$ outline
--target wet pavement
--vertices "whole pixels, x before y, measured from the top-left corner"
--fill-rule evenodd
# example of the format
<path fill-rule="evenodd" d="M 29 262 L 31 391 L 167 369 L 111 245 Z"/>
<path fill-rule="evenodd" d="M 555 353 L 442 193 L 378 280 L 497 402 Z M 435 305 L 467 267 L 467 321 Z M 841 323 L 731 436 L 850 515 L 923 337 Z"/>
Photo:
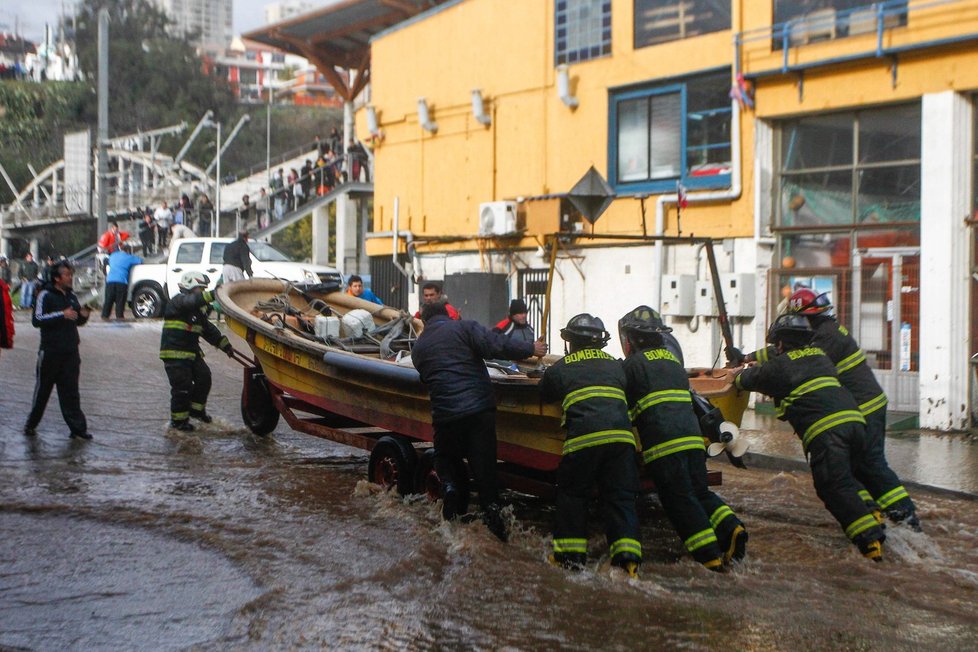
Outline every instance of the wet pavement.
<path fill-rule="evenodd" d="M 608 568 L 606 544 L 596 528 L 591 539 L 592 563 L 584 573 L 569 574 L 545 563 L 553 512 L 549 503 L 510 493 L 513 534 L 510 544 L 498 543 L 480 524 L 444 524 L 436 505 L 416 496 L 402 499 L 365 482 L 367 453 L 293 432 L 283 423 L 266 439 L 245 431 L 238 414 L 241 368 L 216 351 L 207 351 L 215 382 L 209 407 L 218 422 L 191 434 L 167 433 L 168 385 L 158 358 L 159 322 L 104 324 L 95 320 L 82 333 L 82 405 L 95 438 L 92 442 L 70 441 L 53 398 L 34 441 L 20 434 L 32 391 L 37 332 L 19 321 L 16 348 L 0 357 L 0 649 L 576 649 L 833 650 L 973 650 L 978 648 L 978 501 L 945 491 L 914 488 L 925 533 L 889 526 L 885 563 L 862 560 L 815 497 L 807 471 L 774 469 L 778 456 L 800 461 L 798 438 L 763 420 L 744 424 L 764 462 L 746 471 L 715 463 L 725 476 L 721 492 L 746 523 L 751 535 L 747 561 L 723 576 L 710 573 L 688 559 L 654 497 L 643 498 L 640 514 L 646 561 L 637 580 Z M 924 434 L 894 436 L 886 445 L 894 467 L 908 480 L 975 492 L 975 442 L 966 435 Z"/>

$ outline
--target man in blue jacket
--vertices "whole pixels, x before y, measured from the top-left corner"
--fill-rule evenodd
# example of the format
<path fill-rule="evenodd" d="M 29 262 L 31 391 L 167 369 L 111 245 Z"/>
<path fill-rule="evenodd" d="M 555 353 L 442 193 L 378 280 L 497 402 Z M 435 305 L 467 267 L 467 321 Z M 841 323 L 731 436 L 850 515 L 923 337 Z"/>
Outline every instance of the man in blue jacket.
<path fill-rule="evenodd" d="M 502 542 L 509 538 L 500 511 L 496 470 L 495 394 L 484 361 L 495 358 L 518 360 L 545 354 L 547 349 L 544 342 L 529 343 L 511 339 L 491 331 L 474 321 L 450 319 L 445 302 L 434 302 L 423 306 L 421 314 L 425 327 L 412 351 L 412 360 L 430 394 L 434 432 L 435 469 L 443 485 L 443 518 L 451 520 L 466 512 L 468 475 L 462 458 L 467 459 L 478 490 L 483 522 Z"/>
<path fill-rule="evenodd" d="M 108 268 L 103 306 L 101 316 L 102 320 L 108 320 L 114 304 L 116 318 L 120 320 L 124 318 L 125 303 L 128 293 L 128 286 L 130 271 L 132 267 L 143 262 L 141 258 L 131 253 L 131 247 L 128 243 L 124 243 L 110 255 L 107 262 Z"/>

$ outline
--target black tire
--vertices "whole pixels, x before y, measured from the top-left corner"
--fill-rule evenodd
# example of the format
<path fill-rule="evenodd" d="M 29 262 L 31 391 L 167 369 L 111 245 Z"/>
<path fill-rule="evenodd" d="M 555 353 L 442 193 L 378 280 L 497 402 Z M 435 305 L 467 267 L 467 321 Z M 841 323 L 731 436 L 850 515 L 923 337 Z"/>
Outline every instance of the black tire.
<path fill-rule="evenodd" d="M 257 369 L 250 373 L 243 387 L 241 401 L 241 413 L 244 424 L 257 436 L 266 436 L 276 428 L 280 415 L 274 404 L 272 397 L 263 373 Z"/>
<path fill-rule="evenodd" d="M 434 468 L 434 460 L 435 452 L 433 448 L 428 448 L 421 453 L 418 459 L 417 469 L 415 475 L 415 492 L 425 495 L 429 501 L 433 502 L 442 498 L 442 483 L 437 473 Z"/>
<path fill-rule="evenodd" d="M 164 300 L 162 294 L 162 290 L 153 285 L 145 285 L 137 289 L 134 293 L 132 298 L 131 307 L 133 313 L 136 318 L 158 318 L 163 314 Z"/>
<path fill-rule="evenodd" d="M 386 489 L 395 487 L 400 495 L 405 496 L 414 492 L 415 482 L 415 471 L 417 464 L 417 456 L 412 445 L 405 438 L 396 436 L 384 436 L 379 439 L 372 449 L 368 466 L 368 477 L 370 481 L 380 485 Z"/>

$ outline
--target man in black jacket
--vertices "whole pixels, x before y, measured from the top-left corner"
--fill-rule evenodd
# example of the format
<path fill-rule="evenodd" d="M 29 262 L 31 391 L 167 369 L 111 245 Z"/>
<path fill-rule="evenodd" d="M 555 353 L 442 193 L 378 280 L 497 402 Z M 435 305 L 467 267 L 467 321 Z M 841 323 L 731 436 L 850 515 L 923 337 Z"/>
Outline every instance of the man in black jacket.
<path fill-rule="evenodd" d="M 531 343 L 516 341 L 492 332 L 474 321 L 450 319 L 443 301 L 423 305 L 422 316 L 425 326 L 412 351 L 412 360 L 430 394 L 434 432 L 435 469 L 443 485 L 443 517 L 448 521 L 466 512 L 468 475 L 462 458 L 467 458 L 475 481 L 485 524 L 500 540 L 507 541 L 507 532 L 500 513 L 496 469 L 495 394 L 483 360 L 493 358 L 522 359 L 547 353 L 544 342 Z"/>
<path fill-rule="evenodd" d="M 225 247 L 223 254 L 223 279 L 225 283 L 242 280 L 253 276 L 251 264 L 250 249 L 248 245 L 249 235 L 247 231 L 240 231 L 237 239 Z"/>
<path fill-rule="evenodd" d="M 33 405 L 24 428 L 25 436 L 36 436 L 36 428 L 43 416 L 52 389 L 56 386 L 62 415 L 70 430 L 70 437 L 89 440 L 93 437 L 88 432 L 86 418 L 80 407 L 79 382 L 80 366 L 78 326 L 84 325 L 88 320 L 90 308 L 81 306 L 73 291 L 73 269 L 67 261 L 59 261 L 51 267 L 49 280 L 37 297 L 31 323 L 41 331 Z"/>
<path fill-rule="evenodd" d="M 183 431 L 193 431 L 194 427 L 188 420 L 192 417 L 208 424 L 213 420 L 206 412 L 206 404 L 212 384 L 211 374 L 200 349 L 199 338 L 203 337 L 207 342 L 224 352 L 230 357 L 234 353 L 230 342 L 207 317 L 208 306 L 213 299 L 211 292 L 205 290 L 210 281 L 205 274 L 191 271 L 183 274 L 179 283 L 180 293 L 167 303 L 163 316 L 164 320 L 161 338 L 160 353 L 171 388 L 171 427 Z"/>

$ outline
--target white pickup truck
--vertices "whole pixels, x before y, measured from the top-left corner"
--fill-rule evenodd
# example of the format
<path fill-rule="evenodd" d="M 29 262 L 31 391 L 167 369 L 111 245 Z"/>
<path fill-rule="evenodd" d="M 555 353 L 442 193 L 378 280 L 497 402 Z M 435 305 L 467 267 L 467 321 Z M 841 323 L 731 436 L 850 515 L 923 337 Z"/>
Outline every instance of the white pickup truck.
<path fill-rule="evenodd" d="M 145 263 L 134 266 L 130 272 L 129 289 L 129 302 L 136 318 L 153 318 L 161 316 L 167 300 L 179 293 L 178 282 L 181 276 L 188 271 L 201 271 L 210 278 L 209 290 L 218 284 L 222 273 L 224 248 L 234 240 L 227 238 L 186 238 L 172 243 L 167 261 L 163 263 Z M 278 278 L 290 281 L 300 286 L 329 285 L 342 285 L 342 275 L 334 268 L 292 261 L 285 255 L 264 242 L 249 241 L 254 277 L 265 278 Z"/>

